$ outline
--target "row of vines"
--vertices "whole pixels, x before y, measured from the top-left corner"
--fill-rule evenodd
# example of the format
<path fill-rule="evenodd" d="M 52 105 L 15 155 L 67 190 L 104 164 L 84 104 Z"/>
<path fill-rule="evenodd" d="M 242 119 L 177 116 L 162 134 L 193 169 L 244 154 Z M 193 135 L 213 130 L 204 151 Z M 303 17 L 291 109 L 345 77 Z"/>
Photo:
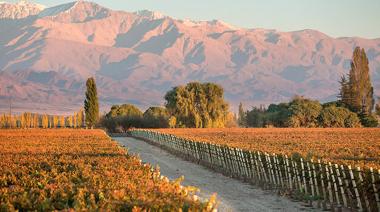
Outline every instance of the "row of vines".
<path fill-rule="evenodd" d="M 161 176 L 159 171 L 147 164 L 142 164 L 140 158 L 128 155 L 126 150 L 113 141 L 101 130 L 84 130 L 62 129 L 53 130 L 33 129 L 26 130 L 0 130 L 0 211 L 54 211 L 58 210 L 71 211 L 188 211 L 212 211 L 215 207 L 215 198 L 205 203 L 195 195 L 196 188 L 181 186 L 180 180 L 170 181 L 165 177 Z"/>
<path fill-rule="evenodd" d="M 380 211 L 380 199 L 379 195 L 380 185 L 380 170 L 354 168 L 341 164 L 334 164 L 324 161 L 305 160 L 301 157 L 295 158 L 284 155 L 270 154 L 265 152 L 244 150 L 224 145 L 212 144 L 208 142 L 198 142 L 168 134 L 144 130 L 131 130 L 131 135 L 135 137 L 144 139 L 149 142 L 158 145 L 187 159 L 195 161 L 227 175 L 259 185 L 269 189 L 273 189 L 283 194 L 289 195 L 293 198 L 307 202 L 311 206 L 317 206 L 325 209 L 334 210 L 351 209 L 359 211 Z"/>

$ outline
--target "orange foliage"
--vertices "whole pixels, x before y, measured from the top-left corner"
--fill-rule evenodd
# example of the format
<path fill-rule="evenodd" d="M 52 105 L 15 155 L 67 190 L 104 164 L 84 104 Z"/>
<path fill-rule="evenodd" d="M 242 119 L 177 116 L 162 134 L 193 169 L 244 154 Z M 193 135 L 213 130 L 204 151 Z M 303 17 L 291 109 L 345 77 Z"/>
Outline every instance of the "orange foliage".
<path fill-rule="evenodd" d="M 179 182 L 171 182 L 161 177 L 157 171 L 152 171 L 152 167 L 141 164 L 139 158 L 129 156 L 126 151 L 113 141 L 100 130 L 50 130 L 35 129 L 31 130 L 0 130 L 0 210 L 40 210 L 44 211 L 59 210 L 104 210 L 109 211 L 115 210 L 140 211 L 146 209 L 180 210 L 184 207 L 188 207 L 192 210 L 200 210 L 207 207 L 207 203 L 203 203 L 193 200 L 193 193 L 181 186 Z"/>
<path fill-rule="evenodd" d="M 343 164 L 364 167 L 380 168 L 380 129 L 292 129 L 279 129 L 275 128 L 265 129 L 242 129 L 234 128 L 232 129 L 163 129 L 157 130 L 161 132 L 175 135 L 197 141 L 203 141 L 217 144 L 221 144 L 248 150 L 261 151 L 271 153 L 291 155 L 295 153 L 299 153 L 305 158 L 322 159 L 326 161 Z"/>

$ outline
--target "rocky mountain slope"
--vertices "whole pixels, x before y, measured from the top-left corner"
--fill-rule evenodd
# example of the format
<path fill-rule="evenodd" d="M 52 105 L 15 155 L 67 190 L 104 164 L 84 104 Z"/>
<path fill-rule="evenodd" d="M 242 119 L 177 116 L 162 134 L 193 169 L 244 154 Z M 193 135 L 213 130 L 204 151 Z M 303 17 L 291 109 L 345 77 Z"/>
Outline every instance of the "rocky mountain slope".
<path fill-rule="evenodd" d="M 338 79 L 349 70 L 352 51 L 357 45 L 365 48 L 368 54 L 376 94 L 380 96 L 380 39 L 346 38 L 334 38 L 314 30 L 304 30 L 292 32 L 279 32 L 275 30 L 237 28 L 217 20 L 196 22 L 188 20 L 177 20 L 156 12 L 142 11 L 133 13 L 122 11 L 114 11 L 91 2 L 79 1 L 32 12 L 33 5 L 23 14 L 23 4 L 1 4 L 0 23 L 0 106 L 4 111 L 8 106 L 8 97 L 13 96 L 14 106 L 20 110 L 65 111 L 75 110 L 82 105 L 85 79 L 91 76 L 96 76 L 101 101 L 105 109 L 112 104 L 130 102 L 144 108 L 150 105 L 162 105 L 165 92 L 174 86 L 195 80 L 217 82 L 225 88 L 227 98 L 234 108 L 241 101 L 248 105 L 255 105 L 286 101 L 296 94 L 326 101 L 335 99 L 339 88 Z"/>

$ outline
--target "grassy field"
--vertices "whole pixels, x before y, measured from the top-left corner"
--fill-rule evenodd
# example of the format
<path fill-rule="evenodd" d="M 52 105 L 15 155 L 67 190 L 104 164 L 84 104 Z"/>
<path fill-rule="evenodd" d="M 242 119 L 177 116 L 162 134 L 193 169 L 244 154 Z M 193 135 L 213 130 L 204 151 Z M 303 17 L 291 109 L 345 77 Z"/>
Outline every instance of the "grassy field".
<path fill-rule="evenodd" d="M 159 129 L 158 131 L 179 136 L 197 141 L 203 141 L 217 144 L 221 144 L 249 150 L 262 151 L 271 153 L 291 155 L 300 154 L 305 158 L 321 159 L 327 161 L 349 165 L 364 167 L 372 167 L 380 170 L 380 129 L 292 129 L 282 129 L 270 128 L 268 129 Z"/>
<path fill-rule="evenodd" d="M 137 210 L 151 208 L 155 209 L 160 208 L 171 211 L 177 211 L 181 208 L 203 209 L 208 205 L 193 199 L 193 192 L 188 188 L 181 187 L 179 182 L 169 182 L 166 178 L 162 179 L 157 172 L 152 172 L 150 166 L 142 165 L 139 159 L 126 154 L 126 150 L 120 147 L 100 130 L 34 130 L 0 130 L 0 211 L 27 210 L 67 210 L 71 209 L 78 210 L 114 210 L 118 211 L 123 210 L 129 211 L 133 208 Z"/>

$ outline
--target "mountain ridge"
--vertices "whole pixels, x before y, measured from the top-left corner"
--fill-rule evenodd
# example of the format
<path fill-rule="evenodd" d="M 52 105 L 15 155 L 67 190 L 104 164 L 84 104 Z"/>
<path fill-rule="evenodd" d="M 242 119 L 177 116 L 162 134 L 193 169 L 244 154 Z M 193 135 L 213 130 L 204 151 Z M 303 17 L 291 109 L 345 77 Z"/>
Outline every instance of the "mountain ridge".
<path fill-rule="evenodd" d="M 276 30 L 258 29 L 248 29 L 231 26 L 221 21 L 200 21 L 178 20 L 159 13 L 150 11 L 136 12 L 115 11 L 91 2 L 80 1 L 66 4 L 71 6 L 51 16 L 40 15 L 52 8 L 47 8 L 41 12 L 22 19 L 0 19 L 0 77 L 5 79 L 5 75 L 14 75 L 10 81 L 0 85 L 0 99 L 7 99 L 12 92 L 7 89 L 7 84 L 14 85 L 18 90 L 14 96 L 14 102 L 20 102 L 20 109 L 29 102 L 51 108 L 55 105 L 78 107 L 82 104 L 85 78 L 96 75 L 102 103 L 107 108 L 112 104 L 130 102 L 144 108 L 150 105 L 163 105 L 163 94 L 173 86 L 196 80 L 217 82 L 225 87 L 227 100 L 231 102 L 233 110 L 241 100 L 247 105 L 255 105 L 286 101 L 296 94 L 322 100 L 332 100 L 337 96 L 339 78 L 348 71 L 353 48 L 360 46 L 366 49 L 370 62 L 372 78 L 376 94 L 380 95 L 380 39 L 350 38 L 334 38 L 316 30 L 303 30 L 291 32 L 280 32 Z M 7 108 L 4 103 L 0 108 Z"/>

